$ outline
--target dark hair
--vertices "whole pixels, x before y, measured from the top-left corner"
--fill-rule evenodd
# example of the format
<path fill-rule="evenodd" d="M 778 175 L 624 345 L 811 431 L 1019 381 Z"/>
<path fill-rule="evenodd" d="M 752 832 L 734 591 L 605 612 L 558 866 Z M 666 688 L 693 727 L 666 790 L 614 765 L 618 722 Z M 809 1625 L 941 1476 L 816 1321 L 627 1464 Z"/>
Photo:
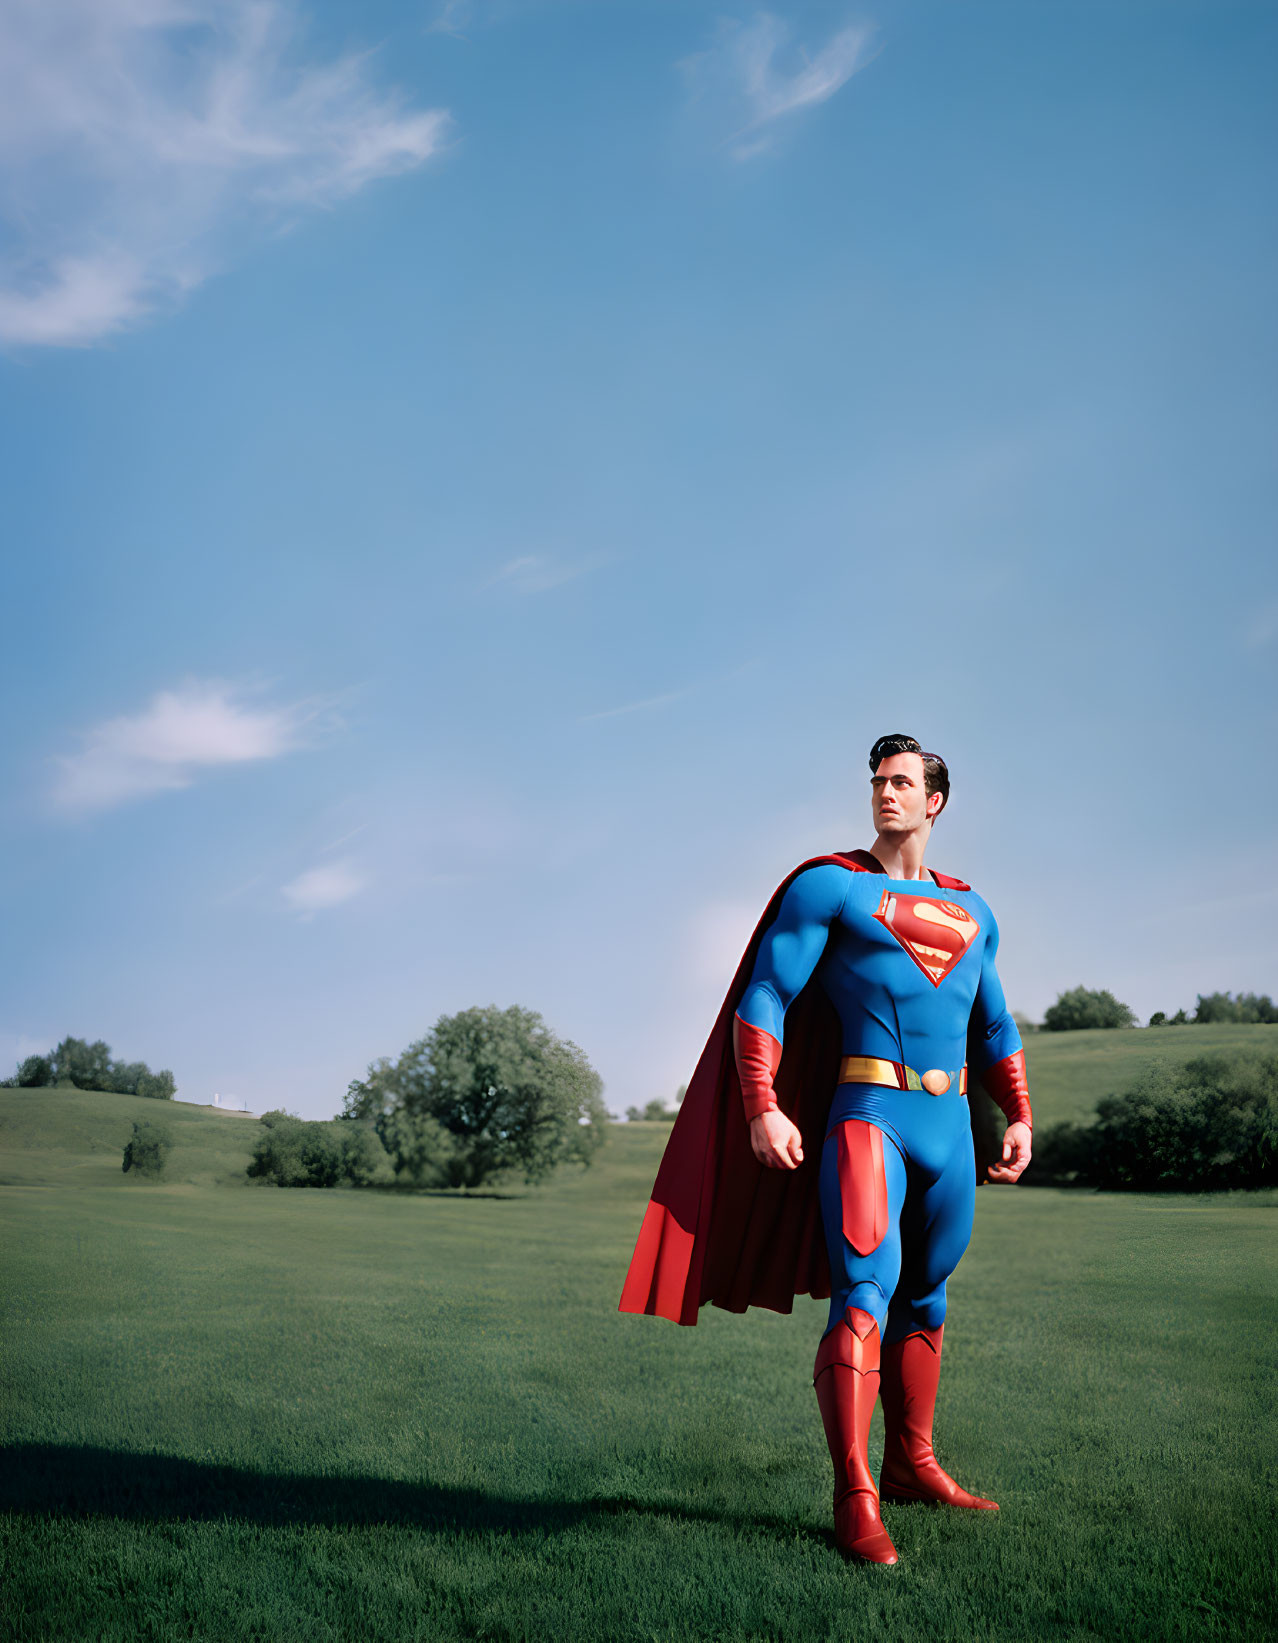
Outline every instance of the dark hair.
<path fill-rule="evenodd" d="M 942 811 L 948 801 L 950 785 L 948 769 L 943 759 L 938 755 L 924 751 L 918 741 L 907 735 L 898 733 L 882 736 L 876 740 L 870 752 L 869 763 L 872 772 L 876 771 L 880 763 L 885 759 L 898 753 L 918 753 L 922 759 L 925 779 L 925 795 L 940 792 L 942 796 Z"/>

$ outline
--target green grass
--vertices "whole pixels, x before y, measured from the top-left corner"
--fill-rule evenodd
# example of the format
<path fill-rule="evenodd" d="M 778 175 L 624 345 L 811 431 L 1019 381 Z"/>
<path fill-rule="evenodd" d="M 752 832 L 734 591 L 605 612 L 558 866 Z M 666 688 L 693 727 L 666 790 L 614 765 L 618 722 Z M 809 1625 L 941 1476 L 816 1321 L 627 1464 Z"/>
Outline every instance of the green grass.
<path fill-rule="evenodd" d="M 158 1123 L 169 1130 L 175 1143 L 165 1166 L 165 1181 L 171 1184 L 243 1185 L 258 1126 L 254 1117 L 185 1103 L 69 1088 L 0 1090 L 0 1185 L 86 1186 L 136 1186 L 136 1178 L 123 1176 L 122 1157 L 135 1120 Z"/>
<path fill-rule="evenodd" d="M 809 1376 L 825 1308 L 803 1301 L 792 1318 L 707 1312 L 695 1331 L 615 1312 L 620 1283 L 666 1131 L 619 1125 L 595 1167 L 540 1192 L 479 1199 L 222 1187 L 254 1127 L 239 1118 L 173 1109 L 175 1183 L 123 1177 L 118 1160 L 131 1115 L 154 1116 L 156 1102 L 48 1092 L 44 1131 L 66 1149 L 36 1147 L 37 1095 L 4 1091 L 6 1180 L 49 1181 L 0 1189 L 4 1290 L 4 1452 L 0 1459 L 1 1636 L 17 1640 L 198 1640 L 619 1639 L 1238 1639 L 1265 1636 L 1272 1624 L 1275 1194 L 1190 1199 L 982 1190 L 973 1245 L 952 1282 L 937 1448 L 960 1480 L 1002 1501 L 998 1517 L 888 1507 L 884 1514 L 904 1560 L 891 1571 L 843 1565 L 828 1540 L 830 1475 Z"/>

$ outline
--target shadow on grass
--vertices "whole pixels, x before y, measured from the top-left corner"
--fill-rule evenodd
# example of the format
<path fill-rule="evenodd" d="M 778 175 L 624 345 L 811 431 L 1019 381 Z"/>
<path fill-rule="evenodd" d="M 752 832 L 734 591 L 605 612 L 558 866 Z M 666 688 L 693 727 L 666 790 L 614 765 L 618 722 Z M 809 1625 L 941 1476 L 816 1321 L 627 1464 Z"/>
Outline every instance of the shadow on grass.
<path fill-rule="evenodd" d="M 154 1454 L 135 1454 L 91 1446 L 31 1445 L 0 1447 L 0 1512 L 55 1518 L 103 1517 L 147 1521 L 237 1521 L 272 1527 L 313 1526 L 331 1528 L 389 1525 L 446 1533 L 504 1532 L 559 1533 L 587 1520 L 630 1513 L 753 1528 L 830 1543 L 831 1534 L 803 1528 L 790 1520 L 692 1507 L 674 1500 L 642 1500 L 626 1497 L 524 1499 L 484 1490 L 365 1477 L 272 1474 Z"/>

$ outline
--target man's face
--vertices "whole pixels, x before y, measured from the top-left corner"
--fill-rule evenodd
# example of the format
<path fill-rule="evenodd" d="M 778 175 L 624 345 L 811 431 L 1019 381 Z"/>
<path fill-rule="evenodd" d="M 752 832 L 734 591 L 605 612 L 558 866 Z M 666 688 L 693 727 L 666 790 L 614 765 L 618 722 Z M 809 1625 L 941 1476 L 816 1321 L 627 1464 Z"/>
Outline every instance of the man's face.
<path fill-rule="evenodd" d="M 922 757 L 918 754 L 906 752 L 891 755 L 881 761 L 871 779 L 873 820 L 877 833 L 885 835 L 904 835 L 916 830 L 940 808 L 941 794 L 934 794 L 930 803 L 926 792 Z"/>

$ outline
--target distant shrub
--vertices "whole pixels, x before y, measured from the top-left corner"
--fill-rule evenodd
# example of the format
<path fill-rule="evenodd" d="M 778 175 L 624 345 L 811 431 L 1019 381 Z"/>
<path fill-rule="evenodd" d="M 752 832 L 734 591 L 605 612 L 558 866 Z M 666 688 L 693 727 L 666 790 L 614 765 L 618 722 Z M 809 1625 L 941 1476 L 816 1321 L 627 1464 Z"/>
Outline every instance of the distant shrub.
<path fill-rule="evenodd" d="M 171 1135 L 165 1127 L 144 1120 L 133 1122 L 131 1138 L 124 1148 L 122 1169 L 126 1173 L 132 1169 L 144 1176 L 152 1178 L 158 1177 L 163 1171 L 172 1143 Z"/>
<path fill-rule="evenodd" d="M 1189 1018 L 1185 1010 L 1181 1007 L 1173 1017 L 1168 1017 L 1165 1012 L 1159 1011 L 1153 1013 L 1148 1023 L 1149 1027 L 1172 1026 L 1181 1026 L 1189 1023 Z"/>
<path fill-rule="evenodd" d="M 262 1131 L 255 1141 L 247 1175 L 285 1187 L 335 1187 L 341 1184 L 366 1185 L 388 1170 L 385 1150 L 369 1125 L 342 1121 L 306 1121 L 282 1111 L 264 1113 L 260 1121 Z"/>
<path fill-rule="evenodd" d="M 1109 990 L 1090 990 L 1081 986 L 1061 994 L 1053 1005 L 1045 1011 L 1043 1025 L 1046 1030 L 1053 1031 L 1130 1027 L 1135 1025 L 1136 1018 L 1128 1005 L 1119 1002 Z"/>
<path fill-rule="evenodd" d="M 688 1086 L 684 1084 L 679 1086 L 675 1094 L 673 1107 L 668 1107 L 659 1099 L 652 1099 L 642 1107 L 632 1106 L 626 1110 L 627 1121 L 633 1122 L 640 1121 L 673 1123 L 677 1116 L 677 1110 L 684 1098 Z"/>
<path fill-rule="evenodd" d="M 16 1087 L 43 1087 L 53 1082 L 52 1065 L 50 1058 L 44 1055 L 33 1055 L 24 1059 L 18 1066 L 16 1077 Z"/>
<path fill-rule="evenodd" d="M 626 1109 L 626 1121 L 635 1122 L 641 1121 L 673 1123 L 677 1115 L 677 1110 L 666 1107 L 660 1099 L 654 1099 L 647 1102 L 643 1108 L 632 1106 Z"/>
<path fill-rule="evenodd" d="M 1035 1185 L 1076 1184 L 1108 1189 L 1198 1191 L 1278 1185 L 1278 1055 L 1242 1051 L 1201 1057 L 1180 1066 L 1158 1063 L 1148 1069 L 1129 1092 L 1099 1101 L 1092 1123 L 1052 1125 L 1038 1140 L 1026 1179 Z"/>
<path fill-rule="evenodd" d="M 1228 993 L 1198 995 L 1194 1024 L 1221 1023 L 1254 1024 L 1278 1024 L 1278 1008 L 1268 995 L 1241 993 L 1235 998 Z"/>

